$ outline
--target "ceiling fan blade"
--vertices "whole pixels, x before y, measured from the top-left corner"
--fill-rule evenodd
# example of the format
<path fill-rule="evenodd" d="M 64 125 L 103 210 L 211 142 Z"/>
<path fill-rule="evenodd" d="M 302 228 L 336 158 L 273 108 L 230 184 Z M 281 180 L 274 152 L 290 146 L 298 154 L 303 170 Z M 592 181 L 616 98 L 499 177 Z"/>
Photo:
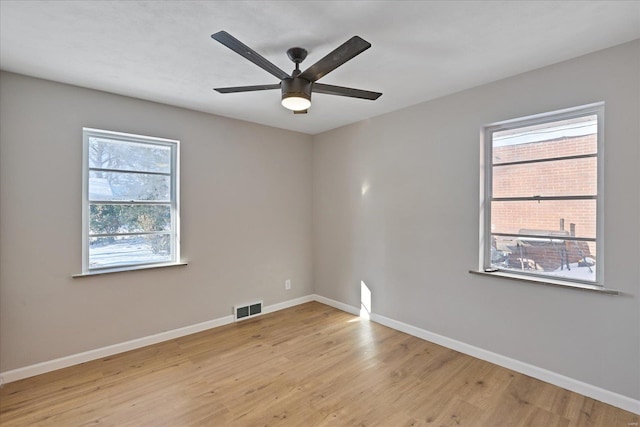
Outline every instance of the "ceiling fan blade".
<path fill-rule="evenodd" d="M 372 45 L 358 36 L 354 36 L 346 42 L 308 68 L 298 76 L 312 82 L 314 82 L 364 51 Z"/>
<path fill-rule="evenodd" d="M 382 93 L 363 90 L 345 87 L 331 85 L 319 83 L 314 83 L 312 90 L 313 92 L 326 94 L 335 95 L 358 98 L 370 100 L 375 100 L 380 97 Z"/>
<path fill-rule="evenodd" d="M 262 56 L 225 31 L 220 31 L 210 36 L 215 40 L 247 59 L 281 80 L 285 78 L 290 77 L 289 74 L 282 70 Z"/>
<path fill-rule="evenodd" d="M 301 110 L 295 111 L 294 109 L 293 114 L 307 114 L 308 112 L 308 111 L 306 108 L 305 110 Z"/>
<path fill-rule="evenodd" d="M 280 84 L 272 84 L 268 85 L 260 85 L 248 86 L 232 87 L 218 88 L 214 88 L 214 90 L 220 93 L 230 93 L 245 92 L 256 91 L 276 89 L 280 89 Z"/>

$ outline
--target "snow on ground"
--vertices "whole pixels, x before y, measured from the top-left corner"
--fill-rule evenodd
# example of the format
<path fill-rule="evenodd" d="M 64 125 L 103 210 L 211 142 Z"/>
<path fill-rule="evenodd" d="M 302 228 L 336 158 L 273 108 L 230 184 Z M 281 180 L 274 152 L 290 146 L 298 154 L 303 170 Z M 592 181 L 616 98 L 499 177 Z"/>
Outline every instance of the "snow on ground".
<path fill-rule="evenodd" d="M 95 268 L 112 267 L 120 265 L 145 264 L 149 263 L 166 262 L 170 261 L 170 255 L 163 253 L 154 253 L 150 244 L 142 239 L 129 239 L 118 241 L 104 245 L 92 245 L 90 248 L 90 267 Z"/>
<path fill-rule="evenodd" d="M 595 264 L 589 267 L 587 266 L 582 267 L 577 264 L 579 263 L 573 263 L 569 265 L 570 269 L 569 271 L 565 266 L 562 270 L 559 268 L 553 271 L 540 271 L 530 270 L 531 273 L 539 273 L 542 275 L 556 277 L 560 279 L 564 278 L 585 281 L 595 282 L 596 278 L 596 268 Z M 523 271 L 518 268 L 506 268 L 502 267 L 503 270 L 508 271 L 510 270 L 515 271 Z"/>

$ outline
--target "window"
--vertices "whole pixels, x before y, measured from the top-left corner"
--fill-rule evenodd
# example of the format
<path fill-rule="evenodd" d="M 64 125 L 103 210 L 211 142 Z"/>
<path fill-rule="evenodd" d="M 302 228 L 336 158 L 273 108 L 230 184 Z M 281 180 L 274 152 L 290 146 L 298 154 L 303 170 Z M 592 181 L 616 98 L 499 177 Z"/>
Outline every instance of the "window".
<path fill-rule="evenodd" d="M 179 194 L 178 187 L 179 159 L 179 141 L 84 128 L 83 137 L 83 274 L 131 269 L 175 263 L 179 261 Z"/>
<path fill-rule="evenodd" d="M 600 103 L 488 125 L 484 129 L 484 183 L 481 256 L 484 271 L 501 271 L 528 276 L 601 286 L 602 233 L 601 196 L 601 158 L 603 115 L 604 106 Z"/>

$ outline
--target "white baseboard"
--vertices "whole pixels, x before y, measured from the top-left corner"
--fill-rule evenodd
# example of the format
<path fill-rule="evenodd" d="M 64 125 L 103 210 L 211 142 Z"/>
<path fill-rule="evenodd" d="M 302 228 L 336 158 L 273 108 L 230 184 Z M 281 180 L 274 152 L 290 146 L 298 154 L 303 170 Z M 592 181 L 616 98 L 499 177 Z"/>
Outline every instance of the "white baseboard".
<path fill-rule="evenodd" d="M 358 316 L 359 314 L 359 309 L 344 303 L 334 300 L 315 294 L 314 297 L 315 301 L 319 302 L 346 312 Z"/>
<path fill-rule="evenodd" d="M 113 355 L 184 336 L 232 323 L 234 322 L 234 315 L 229 315 L 223 317 L 184 327 L 112 345 L 68 356 L 63 357 L 0 373 L 0 385 L 41 374 Z M 314 295 L 306 296 L 263 307 L 264 314 L 273 312 L 315 300 Z"/>
<path fill-rule="evenodd" d="M 370 320 L 391 328 L 425 340 L 495 364 L 549 383 L 634 413 L 640 415 L 640 401 L 614 392 L 597 387 L 551 371 L 456 340 L 395 320 L 377 314 L 371 313 Z M 352 314 L 359 315 L 359 310 L 355 307 L 318 295 L 314 295 L 317 301 Z"/>
<path fill-rule="evenodd" d="M 629 397 L 588 384 L 542 368 L 523 362 L 419 328 L 396 320 L 372 313 L 370 319 L 385 326 L 495 364 L 609 404 L 640 415 L 640 401 Z M 233 314 L 216 319 L 116 344 L 0 373 L 0 385 L 48 372 L 113 355 L 232 323 L 233 323 Z M 359 315 L 359 308 L 315 294 L 313 294 L 263 307 L 263 314 L 270 313 L 312 301 L 316 301 L 354 315 Z"/>
<path fill-rule="evenodd" d="M 264 314 L 270 313 L 302 304 L 313 301 L 315 301 L 314 294 L 305 296 L 275 304 L 269 306 L 265 306 L 263 309 Z"/>

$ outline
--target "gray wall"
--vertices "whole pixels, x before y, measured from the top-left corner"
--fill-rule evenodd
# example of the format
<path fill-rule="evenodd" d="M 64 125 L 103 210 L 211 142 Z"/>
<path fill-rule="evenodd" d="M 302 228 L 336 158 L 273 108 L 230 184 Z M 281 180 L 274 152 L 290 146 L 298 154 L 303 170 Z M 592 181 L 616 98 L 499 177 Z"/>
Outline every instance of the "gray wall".
<path fill-rule="evenodd" d="M 314 282 L 315 293 L 359 308 L 361 280 L 371 289 L 373 312 L 636 399 L 640 398 L 640 238 L 640 77 L 640 41 L 630 43 L 459 93 L 319 135 L 313 140 Z M 626 292 L 621 297 L 468 274 L 468 270 L 478 268 L 479 136 L 481 127 L 488 123 L 590 103 L 605 100 L 604 199 L 604 267 L 606 286 Z"/>
<path fill-rule="evenodd" d="M 311 182 L 312 148 L 310 136 L 143 101 L 2 72 L 0 79 L 0 271 L 0 372 L 230 315 L 232 305 L 262 299 L 267 306 L 312 293 Z M 182 255 L 190 265 L 185 266 L 72 279 L 71 274 L 81 273 L 81 206 L 82 126 L 177 139 L 181 140 Z M 291 278 L 294 289 L 284 291 L 284 279 Z"/>

